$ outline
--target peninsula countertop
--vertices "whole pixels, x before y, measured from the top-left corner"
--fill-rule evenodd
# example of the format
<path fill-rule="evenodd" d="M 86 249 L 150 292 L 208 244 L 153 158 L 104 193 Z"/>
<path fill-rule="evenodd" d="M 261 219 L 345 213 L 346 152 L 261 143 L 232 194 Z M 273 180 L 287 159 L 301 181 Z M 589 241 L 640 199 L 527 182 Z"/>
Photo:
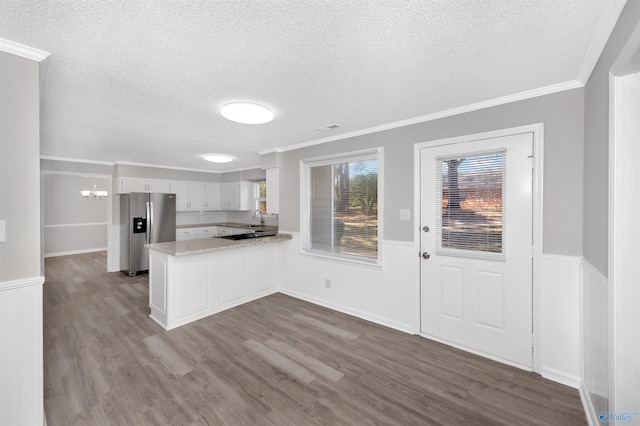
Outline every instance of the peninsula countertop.
<path fill-rule="evenodd" d="M 275 235 L 234 241 L 218 238 L 210 238 L 194 240 L 166 242 L 147 245 L 150 250 L 155 250 L 159 252 L 174 256 L 183 256 L 199 254 L 244 247 L 279 242 L 293 239 L 292 235 L 279 233 Z"/>
<path fill-rule="evenodd" d="M 200 228 L 203 227 L 217 226 L 237 228 L 246 229 L 256 229 L 273 230 L 277 230 L 278 226 L 259 224 L 242 223 L 234 222 L 221 222 L 219 223 L 190 224 L 178 225 L 177 224 L 176 229 Z"/>

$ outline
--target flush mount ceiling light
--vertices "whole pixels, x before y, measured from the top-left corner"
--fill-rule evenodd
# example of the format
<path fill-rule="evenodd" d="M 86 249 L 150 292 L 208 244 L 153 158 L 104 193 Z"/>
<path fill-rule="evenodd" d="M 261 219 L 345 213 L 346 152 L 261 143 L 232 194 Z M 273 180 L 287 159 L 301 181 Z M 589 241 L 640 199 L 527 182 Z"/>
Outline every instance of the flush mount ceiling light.
<path fill-rule="evenodd" d="M 220 111 L 223 117 L 231 121 L 232 121 L 244 124 L 262 124 L 270 122 L 274 119 L 274 113 L 268 108 L 259 104 L 248 102 L 233 102 L 222 107 Z"/>
<path fill-rule="evenodd" d="M 202 157 L 207 161 L 217 163 L 227 163 L 232 161 L 233 159 L 232 157 L 227 155 L 221 154 L 206 154 Z"/>

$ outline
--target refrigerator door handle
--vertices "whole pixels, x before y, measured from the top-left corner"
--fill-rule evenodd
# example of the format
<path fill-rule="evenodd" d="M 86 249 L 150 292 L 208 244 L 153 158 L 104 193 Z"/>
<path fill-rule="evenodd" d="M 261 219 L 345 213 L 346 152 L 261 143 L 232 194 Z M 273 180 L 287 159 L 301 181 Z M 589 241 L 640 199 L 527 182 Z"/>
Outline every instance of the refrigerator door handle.
<path fill-rule="evenodd" d="M 154 240 L 153 242 L 152 234 L 154 230 L 155 223 L 154 222 L 154 207 L 153 202 L 149 202 L 150 208 L 150 224 L 151 226 L 149 232 L 149 242 L 150 244 L 155 242 Z"/>
<path fill-rule="evenodd" d="M 151 237 L 152 219 L 151 213 L 152 209 L 150 205 L 150 202 L 146 202 L 146 213 L 147 221 L 146 240 L 146 244 L 150 244 Z"/>

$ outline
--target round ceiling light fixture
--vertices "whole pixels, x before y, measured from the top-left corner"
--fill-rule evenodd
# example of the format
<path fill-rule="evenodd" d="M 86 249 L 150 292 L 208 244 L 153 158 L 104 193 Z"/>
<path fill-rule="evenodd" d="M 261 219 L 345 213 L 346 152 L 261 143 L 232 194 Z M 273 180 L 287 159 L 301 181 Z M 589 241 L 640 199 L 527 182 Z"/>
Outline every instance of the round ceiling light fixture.
<path fill-rule="evenodd" d="M 221 154 L 207 154 L 203 155 L 204 160 L 211 162 L 218 163 L 227 163 L 232 161 L 233 157 L 227 155 Z"/>
<path fill-rule="evenodd" d="M 233 102 L 223 106 L 220 111 L 222 116 L 228 120 L 244 124 L 262 124 L 270 122 L 274 119 L 274 113 L 266 106 L 250 102 Z"/>

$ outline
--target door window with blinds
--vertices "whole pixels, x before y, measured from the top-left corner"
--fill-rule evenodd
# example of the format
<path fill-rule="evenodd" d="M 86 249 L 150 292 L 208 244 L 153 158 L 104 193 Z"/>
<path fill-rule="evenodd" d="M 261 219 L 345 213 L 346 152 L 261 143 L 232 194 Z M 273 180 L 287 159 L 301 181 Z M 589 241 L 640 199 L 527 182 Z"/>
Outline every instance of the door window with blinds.
<path fill-rule="evenodd" d="M 380 156 L 381 149 L 363 152 L 301 161 L 303 193 L 302 212 L 303 252 L 323 256 L 364 263 L 378 264 L 380 260 L 379 251 L 380 197 L 381 173 Z"/>
<path fill-rule="evenodd" d="M 440 255 L 479 258 L 490 260 L 504 261 L 505 257 L 506 181 L 506 151 L 480 153 L 462 157 L 437 157 L 436 198 L 438 207 L 436 237 L 437 241 L 436 252 Z"/>

